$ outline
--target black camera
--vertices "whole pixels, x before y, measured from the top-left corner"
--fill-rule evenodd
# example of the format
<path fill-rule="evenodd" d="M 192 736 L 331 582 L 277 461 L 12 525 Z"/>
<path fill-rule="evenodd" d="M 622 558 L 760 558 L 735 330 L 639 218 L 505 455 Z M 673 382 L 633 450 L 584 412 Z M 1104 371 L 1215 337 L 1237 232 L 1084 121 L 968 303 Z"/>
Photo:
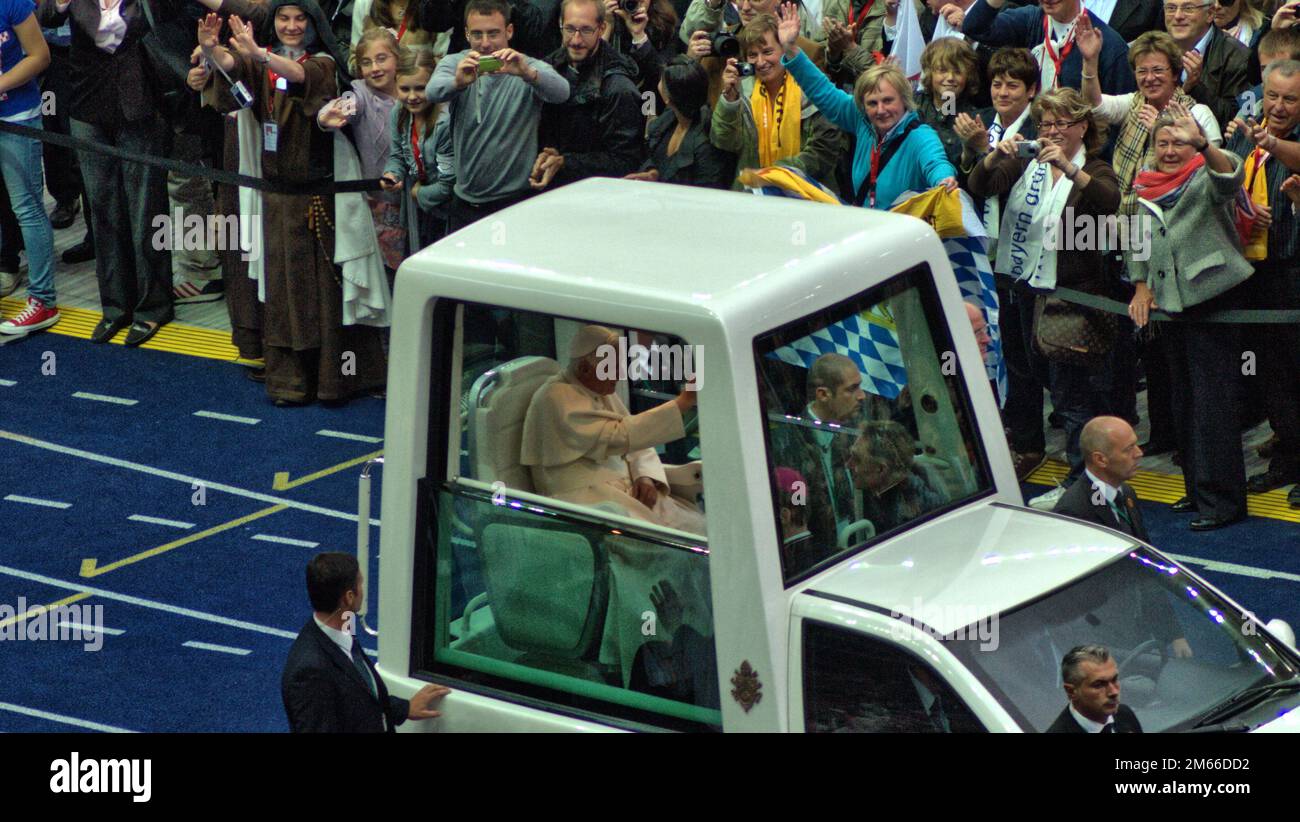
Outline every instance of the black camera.
<path fill-rule="evenodd" d="M 738 72 L 741 77 L 755 76 L 756 71 L 754 63 L 745 62 L 740 62 L 735 66 Z"/>
<path fill-rule="evenodd" d="M 714 34 L 711 40 L 712 54 L 720 57 L 724 60 L 731 58 L 739 58 L 740 54 L 740 49 L 738 40 L 734 35 L 723 32 L 719 32 Z"/>
<path fill-rule="evenodd" d="M 619 4 L 622 9 L 630 14 L 636 12 L 640 6 L 640 0 L 620 0 Z"/>

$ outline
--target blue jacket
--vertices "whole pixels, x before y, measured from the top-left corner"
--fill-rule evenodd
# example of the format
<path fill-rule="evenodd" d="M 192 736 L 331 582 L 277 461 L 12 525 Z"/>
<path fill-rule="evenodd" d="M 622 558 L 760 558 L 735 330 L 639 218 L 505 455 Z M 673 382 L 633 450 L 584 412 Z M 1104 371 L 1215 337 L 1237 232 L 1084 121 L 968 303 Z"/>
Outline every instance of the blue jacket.
<path fill-rule="evenodd" d="M 1044 12 L 1035 4 L 1012 9 L 994 10 L 983 0 L 977 0 L 966 12 L 962 28 L 966 37 L 992 47 L 1021 47 L 1031 49 L 1043 43 Z M 1119 35 L 1092 13 L 1088 13 L 1094 27 L 1102 32 L 1103 42 L 1099 60 L 1099 79 L 1103 93 L 1116 95 L 1136 91 L 1136 84 L 1127 56 L 1127 45 Z M 1081 89 L 1082 79 L 1082 56 L 1077 48 L 1072 48 L 1062 63 L 1058 82 L 1060 86 Z"/>
<path fill-rule="evenodd" d="M 880 171 L 876 186 L 876 208 L 888 209 L 899 194 L 908 191 L 923 191 L 935 187 L 946 178 L 956 176 L 957 171 L 949 161 L 937 133 L 928 125 L 921 125 L 909 133 L 889 163 Z M 876 131 L 859 109 L 850 94 L 839 89 L 801 52 L 793 61 L 783 57 L 782 62 L 800 86 L 802 91 L 831 123 L 857 137 L 852 166 L 854 192 L 869 175 L 871 150 L 876 144 Z M 892 133 L 891 140 L 897 140 L 909 121 L 917 119 L 916 112 L 908 112 Z"/>

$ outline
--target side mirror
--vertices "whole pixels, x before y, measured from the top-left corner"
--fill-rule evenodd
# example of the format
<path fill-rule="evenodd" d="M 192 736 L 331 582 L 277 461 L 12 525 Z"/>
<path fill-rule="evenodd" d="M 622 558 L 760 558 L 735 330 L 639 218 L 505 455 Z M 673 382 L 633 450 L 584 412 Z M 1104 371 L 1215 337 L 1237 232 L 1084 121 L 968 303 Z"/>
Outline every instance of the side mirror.
<path fill-rule="evenodd" d="M 1273 635 L 1284 642 L 1295 651 L 1296 648 L 1296 639 L 1294 631 L 1288 623 L 1283 620 L 1275 618 L 1266 623 L 1265 627 Z"/>

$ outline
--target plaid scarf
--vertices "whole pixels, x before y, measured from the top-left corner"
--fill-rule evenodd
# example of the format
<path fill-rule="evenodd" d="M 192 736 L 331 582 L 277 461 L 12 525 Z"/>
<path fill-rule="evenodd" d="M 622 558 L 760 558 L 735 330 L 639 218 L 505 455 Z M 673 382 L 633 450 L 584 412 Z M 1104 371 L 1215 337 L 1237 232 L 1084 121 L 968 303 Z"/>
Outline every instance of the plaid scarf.
<path fill-rule="evenodd" d="M 1134 92 L 1132 103 L 1117 139 L 1112 163 L 1122 187 L 1122 197 L 1119 212 L 1120 216 L 1130 216 L 1138 213 L 1137 195 L 1131 186 L 1141 169 L 1154 165 L 1154 153 L 1149 130 L 1141 123 L 1138 114 L 1142 106 L 1147 102 L 1140 92 Z M 1181 103 L 1190 111 L 1197 102 L 1180 89 L 1176 89 L 1171 101 Z"/>

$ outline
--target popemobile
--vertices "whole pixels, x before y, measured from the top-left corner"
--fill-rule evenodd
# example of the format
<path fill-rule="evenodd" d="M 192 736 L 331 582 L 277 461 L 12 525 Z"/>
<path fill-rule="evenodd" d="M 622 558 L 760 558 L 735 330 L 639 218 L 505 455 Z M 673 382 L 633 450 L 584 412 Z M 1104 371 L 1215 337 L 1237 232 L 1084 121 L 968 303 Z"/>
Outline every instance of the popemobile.
<path fill-rule="evenodd" d="M 592 179 L 543 194 L 458 231 L 406 261 L 398 273 L 394 304 L 376 598 L 380 670 L 391 693 L 408 698 L 428 681 L 450 686 L 440 718 L 404 728 L 439 732 L 605 730 L 1033 732 L 1046 730 L 1066 705 L 1059 668 L 1063 654 L 1077 645 L 1104 644 L 1118 664 L 1122 696 L 1147 731 L 1291 730 L 1300 725 L 1300 660 L 1291 628 L 1279 620 L 1265 624 L 1169 556 L 1122 533 L 1024 507 L 988 376 L 952 269 L 937 234 L 920 219 L 865 209 L 649 183 Z M 537 393 L 574 380 L 592 334 L 609 333 L 619 378 L 611 396 L 582 389 L 592 402 L 672 421 L 673 440 L 645 442 L 644 427 L 609 411 L 594 412 L 598 434 L 537 411 Z M 662 463 L 655 487 L 694 517 L 664 522 L 617 487 L 596 500 L 546 485 L 562 474 L 526 458 L 557 443 L 583 452 L 594 466 Z M 369 522 L 369 466 L 362 483 L 361 521 Z M 368 528 L 361 526 L 358 549 L 368 569 Z"/>

